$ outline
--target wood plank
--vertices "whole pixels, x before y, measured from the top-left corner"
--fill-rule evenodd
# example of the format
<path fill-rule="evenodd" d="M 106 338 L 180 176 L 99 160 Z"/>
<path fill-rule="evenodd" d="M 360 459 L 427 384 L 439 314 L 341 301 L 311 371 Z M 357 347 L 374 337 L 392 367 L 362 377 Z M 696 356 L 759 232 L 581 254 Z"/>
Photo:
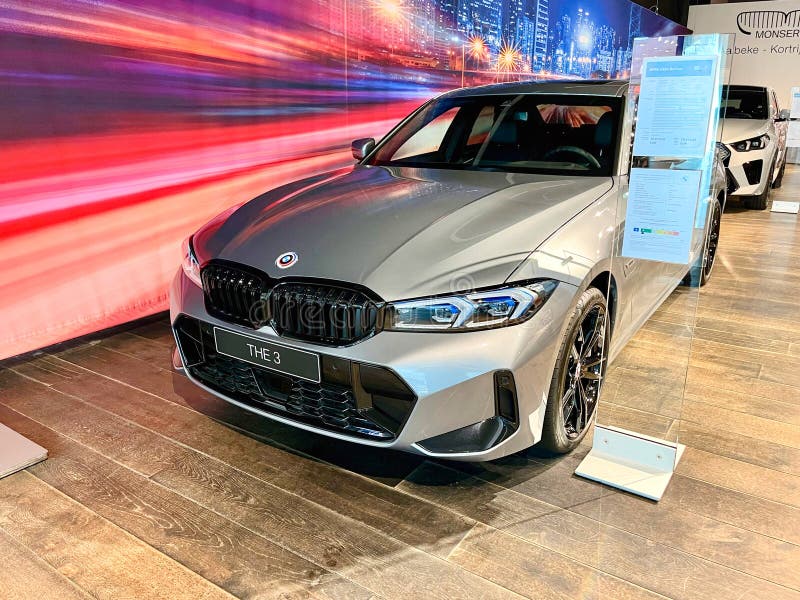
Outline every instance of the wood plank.
<path fill-rule="evenodd" d="M 800 569 L 795 568 L 800 564 L 800 546 L 745 530 L 690 511 L 684 510 L 672 503 L 661 505 L 642 498 L 622 493 L 578 505 L 575 511 L 594 520 L 646 538 L 655 542 L 726 566 L 795 590 L 800 590 Z"/>
<path fill-rule="evenodd" d="M 675 474 L 659 504 L 666 507 L 671 505 L 767 536 L 800 545 L 800 509 L 752 495 L 724 488 L 695 479 Z"/>
<path fill-rule="evenodd" d="M 800 427 L 790 422 L 769 419 L 697 401 L 687 398 L 683 404 L 682 419 L 700 424 L 713 424 L 714 428 L 728 433 L 760 440 L 767 440 L 773 444 L 784 445 L 796 449 L 800 448 Z M 800 403 L 793 408 L 800 413 Z"/>
<path fill-rule="evenodd" d="M 750 376 L 740 371 L 734 366 L 693 360 L 689 367 L 687 378 L 687 387 L 698 389 L 726 390 L 739 393 L 752 395 L 784 402 L 797 400 L 800 393 L 800 387 L 792 385 L 760 379 L 756 376 Z"/>
<path fill-rule="evenodd" d="M 787 333 L 782 329 L 765 328 L 762 323 L 756 328 L 748 326 L 744 328 L 738 319 L 722 318 L 713 319 L 705 318 L 698 319 L 698 325 L 695 329 L 694 340 L 701 340 L 727 346 L 772 354 L 786 355 L 791 345 L 796 339 L 800 340 L 800 334 Z M 727 325 L 728 329 L 719 329 Z M 785 336 L 786 342 L 780 338 Z"/>
<path fill-rule="evenodd" d="M 130 333 L 169 346 L 175 345 L 174 338 L 170 329 L 169 314 L 166 312 L 152 318 L 152 320 L 141 321 L 137 322 L 135 326 L 130 329 Z"/>
<path fill-rule="evenodd" d="M 483 480 L 557 507 L 566 508 L 612 493 L 610 489 L 601 484 L 584 479 L 573 474 L 575 470 L 590 447 L 587 443 L 582 449 L 578 449 L 568 456 L 549 459 L 538 455 L 535 450 L 517 454 L 487 463 L 457 463 L 457 469 Z"/>
<path fill-rule="evenodd" d="M 0 527 L 20 543 L 29 548 L 59 572 L 96 598 L 117 600 L 128 598 L 134 600 L 171 598 L 192 600 L 233 598 L 217 587 L 53 489 L 24 470 L 0 481 Z"/>
<path fill-rule="evenodd" d="M 540 501 L 513 490 L 495 485 L 487 485 L 485 481 L 456 468 L 447 468 L 435 462 L 426 461 L 397 486 L 398 489 L 447 507 L 470 518 L 498 529 L 535 519 L 561 509 L 555 505 Z"/>
<path fill-rule="evenodd" d="M 73 583 L 18 542 L 0 528 L 0 563 L 2 567 L 0 571 L 0 590 L 3 597 L 18 600 L 44 600 L 52 598 L 67 600 L 89 600 L 91 597 Z"/>
<path fill-rule="evenodd" d="M 158 461 L 164 468 L 150 478 L 209 509 L 293 551 L 311 562 L 321 565 L 383 596 L 394 597 L 412 595 L 438 586 L 444 597 L 460 597 L 473 592 L 483 594 L 488 598 L 508 598 L 514 594 L 420 550 L 413 548 L 366 525 L 331 511 L 271 484 L 245 474 L 228 465 L 176 445 L 175 451 L 169 453 L 169 462 L 162 459 L 166 452 L 157 449 Z M 30 394 L 19 395 L 21 384 L 4 392 L 1 402 L 101 453 L 115 450 L 108 447 L 106 431 L 115 431 L 125 425 L 135 447 L 145 454 L 149 451 L 145 440 L 169 445 L 169 440 L 54 390 L 46 388 L 42 393 L 61 395 L 57 402 L 64 407 L 63 413 L 52 413 L 39 402 L 26 400 Z M 142 457 L 131 458 L 124 452 L 115 455 L 115 460 L 132 468 L 142 462 Z M 0 382 L 21 376 L 0 373 Z M 364 497 L 354 496 L 353 501 L 364 501 Z M 155 462 L 154 457 L 145 457 L 148 463 Z"/>
<path fill-rule="evenodd" d="M 156 474 L 154 480 L 198 502 L 268 538 L 289 543 L 300 554 L 386 597 L 405 598 L 435 592 L 435 597 L 448 598 L 476 597 L 487 598 L 508 598 L 516 595 L 469 572 L 382 535 L 377 531 L 298 497 L 287 494 L 282 490 L 211 459 L 194 458 Z"/>
<path fill-rule="evenodd" d="M 275 422 L 232 405 L 209 394 L 189 381 L 184 375 L 166 370 L 118 351 L 113 351 L 97 345 L 90 348 L 77 349 L 58 355 L 62 359 L 177 404 L 191 408 L 225 423 L 292 449 L 384 483 L 394 484 L 398 482 L 421 463 L 423 459 L 410 454 L 359 447 L 359 452 L 354 452 L 352 443 L 309 432 Z"/>
<path fill-rule="evenodd" d="M 700 387 L 694 382 L 687 384 L 685 396 L 686 400 L 696 402 L 701 402 L 726 409 L 794 426 L 800 425 L 800 403 L 785 402 L 780 400 L 766 398 L 748 393 L 737 392 L 710 387 Z"/>
<path fill-rule="evenodd" d="M 66 393 L 229 464 L 238 469 L 337 512 L 367 524 L 412 546 L 445 557 L 472 526 L 472 522 L 440 508 L 376 482 L 311 458 L 246 436 L 199 413 L 76 367 L 60 371 L 57 378 L 54 374 L 60 361 L 49 356 L 31 361 L 25 371 L 27 376 L 39 378 L 39 368 L 44 369 L 51 389 Z M 32 383 L 23 381 L 17 388 L 17 393 L 26 394 Z"/>
<path fill-rule="evenodd" d="M 617 427 L 666 440 L 668 435 L 674 435 L 673 426 L 675 419 L 650 412 L 618 405 L 612 402 L 602 402 L 598 405 L 597 422 L 603 424 Z"/>
<path fill-rule="evenodd" d="M 601 403 L 608 402 L 618 405 L 636 409 L 670 418 L 679 418 L 682 405 L 681 387 L 675 385 L 675 380 L 654 377 L 638 371 L 626 369 L 614 363 L 609 368 L 602 392 Z"/>
<path fill-rule="evenodd" d="M 367 590 L 349 582 L 236 524 L 158 485 L 0 404 L 0 419 L 31 438 L 46 444 L 51 450 L 51 458 L 29 472 L 81 504 L 237 597 L 279 598 L 292 597 L 327 598 L 332 591 L 338 597 L 366 599 L 371 595 Z"/>
<path fill-rule="evenodd" d="M 533 544 L 656 593 L 679 599 L 765 597 L 800 598 L 800 594 L 786 588 L 623 530 L 576 513 L 572 510 L 560 510 L 556 507 L 539 504 L 527 497 L 524 502 L 534 503 L 530 508 L 540 514 L 528 519 L 517 519 L 510 525 L 502 527 L 502 531 L 523 539 Z M 492 493 L 503 494 L 505 489 L 487 481 L 477 481 L 473 478 L 451 476 L 449 486 L 416 485 L 413 481 L 402 484 L 406 489 L 434 501 L 446 502 L 448 506 L 483 523 L 493 518 L 493 513 L 484 509 L 485 503 L 475 503 L 473 490 L 478 486 L 485 486 L 484 498 Z M 433 470 L 448 468 L 431 463 L 425 476 L 434 477 Z"/>
<path fill-rule="evenodd" d="M 774 470 L 794 475 L 800 475 L 800 450 L 771 442 L 767 440 L 743 436 L 721 429 L 715 426 L 709 427 L 688 421 L 681 421 L 679 435 L 681 443 L 719 455 L 761 466 Z"/>
<path fill-rule="evenodd" d="M 84 444 L 146 476 L 151 475 L 176 462 L 187 450 L 160 436 L 121 419 L 111 419 L 107 413 L 90 408 L 76 399 L 45 386 L 35 384 L 10 370 L 0 370 L 0 403 L 13 409 Z"/>
<path fill-rule="evenodd" d="M 504 532 L 478 524 L 461 543 L 451 555 L 450 560 L 524 596 L 538 600 L 603 599 L 626 600 L 664 598 L 659 595 L 627 582 L 530 543 Z"/>
<path fill-rule="evenodd" d="M 765 467 L 719 455 L 688 446 L 676 468 L 678 473 L 725 488 L 738 491 L 795 507 L 800 507 L 800 477 Z"/>

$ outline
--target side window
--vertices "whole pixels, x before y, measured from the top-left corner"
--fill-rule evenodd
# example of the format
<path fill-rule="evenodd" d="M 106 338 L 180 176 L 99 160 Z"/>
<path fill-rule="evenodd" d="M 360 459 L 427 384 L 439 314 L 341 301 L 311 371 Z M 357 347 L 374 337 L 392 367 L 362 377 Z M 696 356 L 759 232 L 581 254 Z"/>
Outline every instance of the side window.
<path fill-rule="evenodd" d="M 433 153 L 439 150 L 444 139 L 459 110 L 459 107 L 453 107 L 433 119 L 403 143 L 401 147 L 391 156 L 391 160 L 399 160 Z"/>

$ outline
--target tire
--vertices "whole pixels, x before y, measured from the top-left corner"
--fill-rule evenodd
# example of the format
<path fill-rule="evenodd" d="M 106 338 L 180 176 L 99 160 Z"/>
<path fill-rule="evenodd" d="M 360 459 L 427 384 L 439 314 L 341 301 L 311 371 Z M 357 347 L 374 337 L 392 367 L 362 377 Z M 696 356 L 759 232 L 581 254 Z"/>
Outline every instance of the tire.
<path fill-rule="evenodd" d="M 769 196 L 771 189 L 771 177 L 774 170 L 774 161 L 767 172 L 767 179 L 764 190 L 761 194 L 754 196 L 746 197 L 744 200 L 745 207 L 752 210 L 765 210 L 769 204 Z"/>
<path fill-rule="evenodd" d="M 590 429 L 596 412 L 597 402 L 605 373 L 610 336 L 607 318 L 608 311 L 605 296 L 596 288 L 590 287 L 581 295 L 569 320 L 558 354 L 551 383 L 543 425 L 542 438 L 537 447 L 551 454 L 565 454 L 577 447 Z M 576 377 L 576 373 L 582 373 L 582 377 Z M 576 361 L 576 355 L 580 355 L 580 359 Z"/>
<path fill-rule="evenodd" d="M 683 280 L 682 284 L 691 287 L 705 286 L 710 279 L 717 254 L 720 232 L 722 210 L 722 206 L 719 199 L 715 199 L 710 206 L 711 215 L 709 226 L 703 248 L 703 254 L 689 270 Z"/>
<path fill-rule="evenodd" d="M 779 189 L 782 184 L 782 180 L 784 176 L 786 165 L 786 158 L 784 155 L 784 159 L 775 181 L 772 184 L 772 189 Z"/>

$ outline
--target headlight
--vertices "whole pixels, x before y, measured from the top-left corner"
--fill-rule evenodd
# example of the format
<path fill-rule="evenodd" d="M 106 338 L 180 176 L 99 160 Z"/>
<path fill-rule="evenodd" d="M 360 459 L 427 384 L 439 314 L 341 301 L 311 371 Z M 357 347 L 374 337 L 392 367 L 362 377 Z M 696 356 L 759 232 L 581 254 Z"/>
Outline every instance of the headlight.
<path fill-rule="evenodd" d="M 552 280 L 545 280 L 522 285 L 455 295 L 432 297 L 391 303 L 387 307 L 387 315 L 385 329 L 400 331 L 466 331 L 493 328 L 520 323 L 532 317 L 550 296 L 558 283 Z"/>
<path fill-rule="evenodd" d="M 752 150 L 761 150 L 766 147 L 770 140 L 768 135 L 765 134 L 757 137 L 733 143 L 732 145 L 735 150 L 741 152 L 746 152 Z"/>
<path fill-rule="evenodd" d="M 184 272 L 189 279 L 202 288 L 202 281 L 200 275 L 200 266 L 193 249 L 192 240 L 192 235 L 183 241 L 182 246 L 182 267 Z"/>

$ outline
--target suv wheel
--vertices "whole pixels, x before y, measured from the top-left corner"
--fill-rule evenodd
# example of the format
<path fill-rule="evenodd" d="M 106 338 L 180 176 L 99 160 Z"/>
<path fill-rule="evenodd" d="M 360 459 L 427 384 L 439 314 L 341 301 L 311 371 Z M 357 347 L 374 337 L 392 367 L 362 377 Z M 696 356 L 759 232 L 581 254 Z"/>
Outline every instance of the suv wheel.
<path fill-rule="evenodd" d="M 610 331 L 607 320 L 607 305 L 604 295 L 596 288 L 589 288 L 581 296 L 570 318 L 559 352 L 550 388 L 541 441 L 538 446 L 549 453 L 564 454 L 578 446 L 590 428 L 594 417 L 607 362 L 607 352 L 610 340 Z"/>

